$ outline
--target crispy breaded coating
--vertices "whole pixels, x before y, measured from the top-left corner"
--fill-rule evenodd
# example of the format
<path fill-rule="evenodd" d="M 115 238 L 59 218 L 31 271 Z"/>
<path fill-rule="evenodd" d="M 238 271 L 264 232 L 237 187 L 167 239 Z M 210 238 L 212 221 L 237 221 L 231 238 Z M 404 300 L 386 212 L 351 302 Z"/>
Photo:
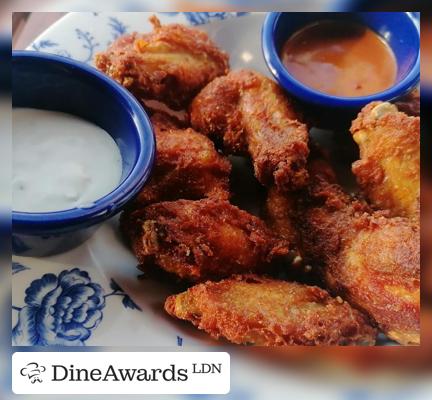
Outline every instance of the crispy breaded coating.
<path fill-rule="evenodd" d="M 296 197 L 287 195 L 279 191 L 274 185 L 268 189 L 267 195 L 263 211 L 263 218 L 268 226 L 276 233 L 282 237 L 288 240 L 290 244 L 295 245 L 298 243 L 298 232 L 294 220 L 296 217 Z"/>
<path fill-rule="evenodd" d="M 419 344 L 420 338 L 420 238 L 418 224 L 412 220 L 404 217 L 388 218 L 385 212 L 372 212 L 364 201 L 354 199 L 344 193 L 338 185 L 328 183 L 320 177 L 316 177 L 309 190 L 309 199 L 303 200 L 301 217 L 302 225 L 302 241 L 303 249 L 310 261 L 322 267 L 325 283 L 334 295 L 339 295 L 352 305 L 362 310 L 375 320 L 381 330 L 391 338 L 402 344 Z"/>
<path fill-rule="evenodd" d="M 163 102 L 176 109 L 180 109 L 188 105 L 194 96 L 208 83 L 218 76 L 226 74 L 229 70 L 228 57 L 226 53 L 222 51 L 211 41 L 206 33 L 197 29 L 178 24 L 161 25 L 158 19 L 154 16 L 150 19 L 154 28 L 152 32 L 143 34 L 135 33 L 124 35 L 113 42 L 106 51 L 96 55 L 95 63 L 96 67 L 127 88 L 139 99 L 155 99 Z"/>
<path fill-rule="evenodd" d="M 422 182 L 421 197 L 422 195 L 421 224 L 421 244 L 422 266 L 422 280 L 421 291 L 423 299 L 432 306 L 432 185 L 429 176 L 428 179 L 424 179 Z"/>
<path fill-rule="evenodd" d="M 288 253 L 288 243 L 274 236 L 260 219 L 232 205 L 227 201 L 205 199 L 195 201 L 185 200 L 157 203 L 124 215 L 122 222 L 123 230 L 130 241 L 133 250 L 139 261 L 145 267 L 147 263 L 153 263 L 168 272 L 190 281 L 201 281 L 207 279 L 219 279 L 235 273 L 243 273 L 267 270 L 272 260 Z"/>
<path fill-rule="evenodd" d="M 275 233 L 288 240 L 292 246 L 300 248 L 301 244 L 301 239 L 299 235 L 297 218 L 298 220 L 297 204 L 298 198 L 303 195 L 301 191 L 288 193 L 280 191 L 275 185 L 268 189 L 263 211 L 263 216 L 266 223 Z M 314 176 L 321 176 L 330 182 L 336 182 L 336 176 L 334 171 L 328 160 L 328 156 L 324 152 L 324 151 L 315 144 L 311 144 L 311 152 L 307 164 L 308 173 Z"/>
<path fill-rule="evenodd" d="M 236 344 L 250 344 L 260 346 L 302 345 L 371 345 L 375 344 L 376 330 L 369 325 L 366 317 L 339 298 L 333 298 L 324 290 L 315 286 L 308 286 L 297 283 L 270 279 L 253 275 L 235 276 L 219 282 L 208 282 L 197 285 L 180 294 L 168 297 L 165 303 L 165 310 L 171 315 L 180 319 L 187 320 L 216 339 L 223 337 Z"/>
<path fill-rule="evenodd" d="M 226 76 L 217 78 L 205 87 L 192 102 L 190 109 L 192 126 L 199 131 L 223 144 L 226 151 L 235 154 L 248 153 L 253 161 L 255 175 L 262 184 L 268 186 L 276 185 L 282 191 L 294 190 L 304 186 L 307 181 L 306 161 L 309 153 L 308 144 L 308 131 L 306 126 L 299 121 L 300 118 L 292 103 L 274 81 L 256 72 L 247 70 L 232 71 Z"/>
<path fill-rule="evenodd" d="M 186 129 L 178 128 L 172 120 L 161 114 L 155 114 L 152 118 L 156 139 L 157 155 L 155 164 L 150 181 L 144 187 L 134 202 L 133 207 L 151 204 L 156 202 L 181 199 L 198 199 L 209 197 L 220 199 L 228 199 L 230 195 L 229 190 L 229 177 L 231 170 L 231 164 L 227 159 L 217 152 L 212 141 L 203 135 L 190 128 Z"/>
<path fill-rule="evenodd" d="M 420 119 L 416 117 L 410 117 L 403 113 L 398 111 L 396 107 L 390 103 L 374 102 L 364 108 L 352 125 L 351 132 L 360 149 L 360 160 L 355 162 L 352 168 L 359 184 L 370 201 L 376 208 L 390 210 L 393 216 L 417 216 L 419 212 L 420 186 Z"/>

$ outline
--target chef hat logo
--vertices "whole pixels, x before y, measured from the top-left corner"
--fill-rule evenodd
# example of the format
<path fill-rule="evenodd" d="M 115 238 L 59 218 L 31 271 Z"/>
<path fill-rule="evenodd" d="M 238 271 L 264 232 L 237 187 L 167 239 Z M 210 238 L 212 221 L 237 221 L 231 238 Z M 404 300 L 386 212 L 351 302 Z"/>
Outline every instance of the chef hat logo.
<path fill-rule="evenodd" d="M 38 363 L 34 362 L 29 362 L 25 367 L 21 369 L 20 374 L 23 376 L 27 376 L 28 378 L 31 382 L 33 384 L 37 382 L 42 382 L 40 375 L 46 371 L 46 369 L 44 366 L 40 366 Z"/>

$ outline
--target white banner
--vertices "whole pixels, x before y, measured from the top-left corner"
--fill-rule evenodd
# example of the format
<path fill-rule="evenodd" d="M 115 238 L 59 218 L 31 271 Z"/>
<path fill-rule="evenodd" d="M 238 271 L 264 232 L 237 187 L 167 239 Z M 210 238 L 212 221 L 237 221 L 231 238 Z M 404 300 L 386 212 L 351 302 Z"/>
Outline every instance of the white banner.
<path fill-rule="evenodd" d="M 12 357 L 12 388 L 14 393 L 19 394 L 227 394 L 230 389 L 230 355 L 225 352 L 42 352 L 15 352 Z"/>

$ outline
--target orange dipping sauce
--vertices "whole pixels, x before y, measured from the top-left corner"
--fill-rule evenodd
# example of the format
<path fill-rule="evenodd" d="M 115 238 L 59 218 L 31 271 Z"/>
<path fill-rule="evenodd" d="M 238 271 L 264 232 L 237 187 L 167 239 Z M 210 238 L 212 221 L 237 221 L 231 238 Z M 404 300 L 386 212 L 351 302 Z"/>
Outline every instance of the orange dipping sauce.
<path fill-rule="evenodd" d="M 324 93 L 337 96 L 350 97 L 356 97 L 375 94 L 390 88 L 396 81 L 398 67 L 394 53 L 387 43 L 377 34 L 367 27 L 353 22 L 333 21 L 323 21 L 306 26 L 292 35 L 283 46 L 281 57 L 283 63 L 290 74 L 305 85 Z"/>

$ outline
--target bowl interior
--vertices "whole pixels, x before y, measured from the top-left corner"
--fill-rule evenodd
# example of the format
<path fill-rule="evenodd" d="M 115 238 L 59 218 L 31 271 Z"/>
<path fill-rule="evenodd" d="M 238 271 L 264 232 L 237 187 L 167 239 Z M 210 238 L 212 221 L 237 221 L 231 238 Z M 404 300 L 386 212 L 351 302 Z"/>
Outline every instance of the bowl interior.
<path fill-rule="evenodd" d="M 149 178 L 154 161 L 155 143 L 152 126 L 144 110 L 132 95 L 125 89 L 101 73 L 86 65 L 63 57 L 27 51 L 13 52 L 12 63 L 12 94 L 13 107 L 29 107 L 70 113 L 90 121 L 103 128 L 111 135 L 119 147 L 123 161 L 123 172 L 121 181 L 115 189 L 89 206 L 60 211 L 41 213 L 12 212 L 13 230 L 26 235 L 43 235 L 70 232 L 97 224 L 118 213 L 126 203 L 136 195 Z"/>
<path fill-rule="evenodd" d="M 354 21 L 367 26 L 377 33 L 389 44 L 395 55 L 398 66 L 397 83 L 406 78 L 417 62 L 420 39 L 416 22 L 406 13 L 379 12 L 375 13 L 359 12 L 361 13 L 280 13 L 274 25 L 274 37 L 276 49 L 279 55 L 282 47 L 285 42 L 290 36 L 303 27 L 309 24 L 323 20 L 331 20 Z"/>
<path fill-rule="evenodd" d="M 75 115 L 92 122 L 106 130 L 114 139 L 120 150 L 123 162 L 122 184 L 131 172 L 138 158 L 140 146 L 136 125 L 134 121 L 134 113 L 127 101 L 102 80 L 70 64 L 55 62 L 42 58 L 18 58 L 13 60 L 13 107 L 26 107 L 64 112 Z"/>

